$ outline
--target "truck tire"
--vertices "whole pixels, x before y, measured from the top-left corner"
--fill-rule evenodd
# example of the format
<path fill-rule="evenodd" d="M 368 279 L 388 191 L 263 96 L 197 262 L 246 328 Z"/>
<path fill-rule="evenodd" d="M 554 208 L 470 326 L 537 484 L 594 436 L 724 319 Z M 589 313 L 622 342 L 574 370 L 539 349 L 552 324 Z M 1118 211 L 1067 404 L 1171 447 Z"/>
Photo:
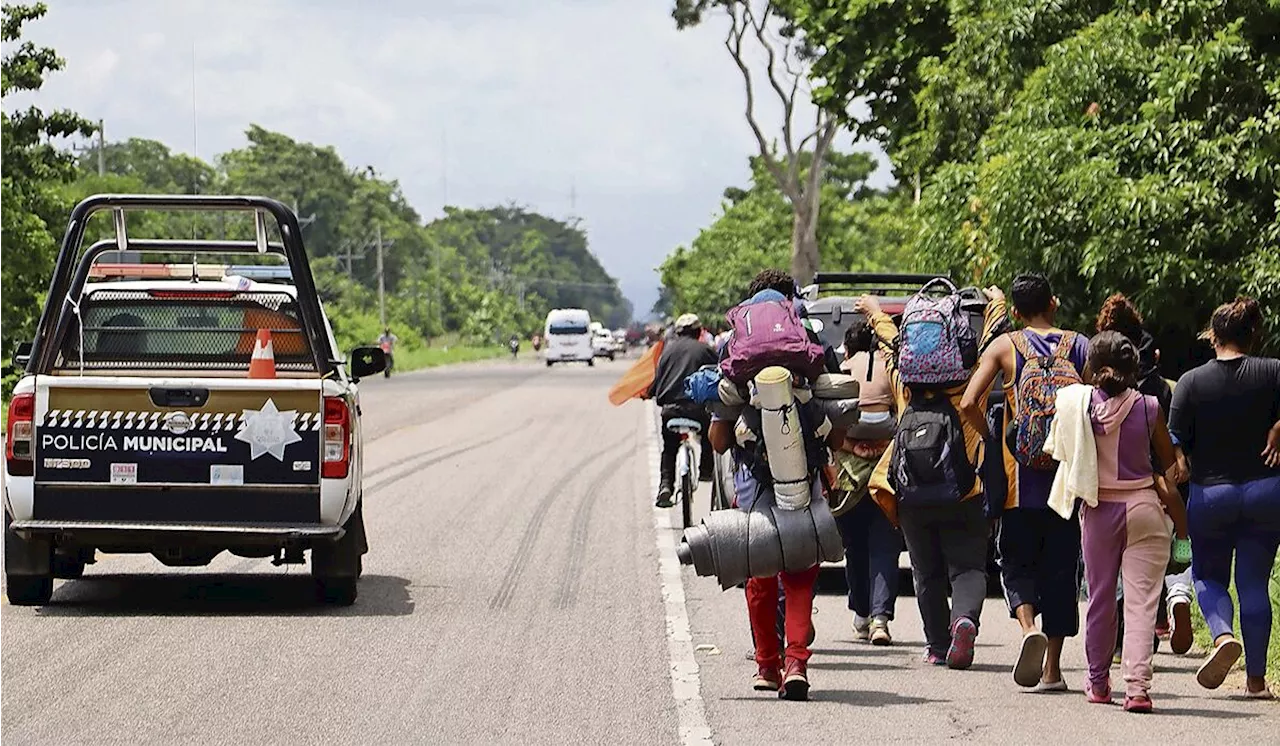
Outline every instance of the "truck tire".
<path fill-rule="evenodd" d="M 334 542 L 319 544 L 312 549 L 312 572 L 316 587 L 318 601 L 337 606 L 351 606 L 358 597 L 358 581 L 362 571 L 362 555 L 367 549 L 365 542 L 361 500 L 344 526 L 345 531 L 342 538 Z"/>
<path fill-rule="evenodd" d="M 587 361 L 588 366 L 590 367 L 594 367 L 594 357 Z"/>
<path fill-rule="evenodd" d="M 51 598 L 53 587 L 53 578 L 46 576 L 18 576 L 6 575 L 6 595 L 9 603 L 15 606 L 33 606 L 47 604 Z"/>
<path fill-rule="evenodd" d="M 53 577 L 61 579 L 79 579 L 84 575 L 86 564 L 79 556 L 68 555 L 55 550 L 52 562 Z"/>
<path fill-rule="evenodd" d="M 547 368 L 549 368 L 553 367 L 553 361 L 551 360 L 546 360 L 545 363 Z"/>

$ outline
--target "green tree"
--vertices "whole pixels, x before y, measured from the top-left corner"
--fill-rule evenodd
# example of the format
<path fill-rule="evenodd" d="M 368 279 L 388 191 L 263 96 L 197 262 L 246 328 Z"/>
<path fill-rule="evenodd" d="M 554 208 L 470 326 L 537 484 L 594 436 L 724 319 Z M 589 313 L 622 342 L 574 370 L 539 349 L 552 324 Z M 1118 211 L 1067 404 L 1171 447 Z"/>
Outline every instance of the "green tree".
<path fill-rule="evenodd" d="M 2 321 L 6 353 L 18 342 L 32 338 L 68 208 L 59 186 L 75 176 L 74 158 L 53 145 L 53 138 L 90 135 L 97 130 L 91 122 L 69 111 L 44 112 L 33 106 L 25 111 L 3 112 L 1 141 L 3 173 L 0 248 L 4 270 L 2 274 Z M 64 61 L 50 48 L 38 47 L 29 41 L 20 42 L 24 25 L 45 15 L 45 4 L 4 5 L 0 36 L 7 47 L 0 66 L 0 95 L 38 91 L 49 73 L 63 69 Z"/>
<path fill-rule="evenodd" d="M 754 178 L 750 189 L 726 188 L 722 215 L 685 247 L 678 247 L 660 267 L 664 299 L 671 314 L 694 312 L 711 319 L 743 299 L 749 282 L 763 267 L 786 267 L 790 254 L 790 209 L 760 159 L 752 159 Z M 866 183 L 876 164 L 867 153 L 830 153 L 821 190 L 821 269 L 837 271 L 875 271 L 912 269 L 903 249 L 910 235 L 905 216 L 908 205 L 903 195 L 869 189 Z M 805 167 L 811 159 L 802 158 Z"/>
<path fill-rule="evenodd" d="M 1240 292 L 1256 294 L 1268 308 L 1280 308 L 1280 227 L 1277 223 L 1280 165 L 1280 59 L 1274 42 L 1280 32 L 1280 6 L 1266 0 L 1188 0 L 1174 4 L 1148 0 L 1073 0 L 1051 3 L 1010 0 L 981 4 L 855 0 L 793 0 L 784 5 L 819 55 L 813 70 L 832 97 L 863 96 L 872 108 L 862 130 L 882 139 L 899 174 L 922 174 L 921 202 L 910 211 L 911 249 L 932 266 L 986 282 L 1006 282 L 1020 270 L 1044 270 L 1058 288 L 1070 323 L 1086 328 L 1104 296 L 1118 289 L 1134 296 L 1154 328 L 1168 361 L 1186 363 L 1194 337 L 1215 305 Z M 1280 332 L 1280 314 L 1271 313 L 1272 332 Z"/>

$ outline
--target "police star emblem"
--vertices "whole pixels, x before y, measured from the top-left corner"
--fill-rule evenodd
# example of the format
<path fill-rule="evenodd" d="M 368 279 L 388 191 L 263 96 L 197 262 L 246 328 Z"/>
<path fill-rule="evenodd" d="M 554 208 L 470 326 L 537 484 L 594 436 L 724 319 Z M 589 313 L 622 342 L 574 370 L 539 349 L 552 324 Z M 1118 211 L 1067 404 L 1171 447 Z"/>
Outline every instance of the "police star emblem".
<path fill-rule="evenodd" d="M 297 414 L 296 410 L 279 411 L 273 400 L 269 398 L 261 410 L 243 410 L 243 421 L 234 438 L 248 444 L 251 449 L 251 460 L 255 460 L 266 452 L 280 461 L 284 461 L 284 451 L 288 445 L 303 440 L 294 429 L 294 424 Z"/>

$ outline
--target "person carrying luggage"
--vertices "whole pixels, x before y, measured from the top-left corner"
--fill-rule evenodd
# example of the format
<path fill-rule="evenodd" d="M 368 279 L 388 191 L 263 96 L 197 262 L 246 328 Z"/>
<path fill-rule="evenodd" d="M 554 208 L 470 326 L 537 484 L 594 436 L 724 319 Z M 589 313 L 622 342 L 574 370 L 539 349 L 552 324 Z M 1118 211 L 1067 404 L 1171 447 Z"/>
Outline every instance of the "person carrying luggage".
<path fill-rule="evenodd" d="M 751 684 L 756 691 L 777 692 L 780 699 L 807 700 L 810 687 L 806 669 L 811 654 L 813 594 L 820 565 L 805 570 L 746 580 L 746 598 L 758 670 Z M 803 327 L 794 304 L 797 290 L 793 279 L 783 271 L 768 269 L 759 273 L 748 288 L 747 299 L 728 314 L 735 331 L 722 349 L 721 369 L 726 379 L 740 388 L 752 379 L 767 359 L 769 365 L 821 373 L 822 349 Z M 732 452 L 734 467 L 734 507 L 749 511 L 760 502 L 774 502 L 776 497 L 768 463 L 763 463 L 759 410 L 753 415 L 751 406 L 725 406 L 714 407 L 709 440 L 718 453 Z M 810 500 L 824 500 L 816 473 L 818 467 L 810 461 Z M 812 451 L 817 432 L 804 428 L 805 453 Z M 783 617 L 785 648 L 779 638 L 777 628 L 779 616 Z M 843 431 L 831 431 L 828 445 L 843 437 Z M 773 320 L 767 325 L 750 322 L 768 317 Z M 772 335 L 776 339 L 756 338 L 756 334 Z M 738 438 L 738 429 L 751 437 Z M 780 614 L 779 593 L 784 612 Z"/>
<path fill-rule="evenodd" d="M 845 551 L 848 607 L 853 613 L 853 639 L 883 646 L 893 644 L 889 624 L 894 618 L 899 588 L 898 559 L 903 546 L 902 535 L 883 510 L 868 495 L 868 479 L 876 464 L 887 449 L 897 429 L 893 408 L 893 392 L 887 368 L 887 356 L 876 342 L 872 327 L 866 319 L 861 319 L 849 327 L 845 336 L 845 361 L 839 366 L 859 383 L 859 421 L 848 432 L 836 456 L 844 473 L 860 477 L 846 499 L 854 502 L 837 516 Z"/>
<path fill-rule="evenodd" d="M 870 488 L 873 499 L 896 514 L 910 556 L 915 589 L 927 643 L 925 662 L 961 670 L 971 667 L 986 590 L 986 564 L 989 529 L 984 513 L 983 487 L 978 470 L 983 451 L 982 434 L 959 417 L 958 410 L 972 364 L 980 349 L 990 341 L 1007 313 L 1003 292 L 993 286 L 984 292 L 988 299 L 980 335 L 958 317 L 958 295 L 953 293 L 939 300 L 918 294 L 903 312 L 902 333 L 874 296 L 863 296 L 854 307 L 868 319 L 883 351 L 898 351 L 887 358 L 887 365 L 899 416 L 897 434 L 872 473 Z"/>
<path fill-rule="evenodd" d="M 962 417 L 987 439 L 991 434 L 982 409 L 997 376 L 1003 373 L 1006 398 L 1003 445 L 1007 490 L 997 540 L 1001 579 L 1011 616 L 1021 625 L 1023 637 L 1013 676 L 1018 685 L 1038 692 L 1065 691 L 1060 662 L 1065 639 L 1078 634 L 1080 532 L 1078 517 L 1063 518 L 1047 506 L 1058 463 L 1044 452 L 1058 389 L 1082 382 L 1088 351 L 1088 338 L 1057 327 L 1055 317 L 1059 304 L 1046 277 L 1032 273 L 1017 276 L 1011 288 L 1014 315 L 1024 327 L 997 338 L 982 356 L 961 402 Z M 1037 614 L 1041 617 L 1043 630 L 1036 628 Z"/>

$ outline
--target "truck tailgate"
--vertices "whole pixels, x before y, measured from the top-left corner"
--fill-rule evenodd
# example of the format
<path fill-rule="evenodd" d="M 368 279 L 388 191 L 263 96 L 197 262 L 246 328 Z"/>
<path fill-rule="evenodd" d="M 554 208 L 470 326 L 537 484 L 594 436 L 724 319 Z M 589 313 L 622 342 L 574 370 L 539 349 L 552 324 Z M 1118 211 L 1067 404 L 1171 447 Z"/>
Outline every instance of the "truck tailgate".
<path fill-rule="evenodd" d="M 36 386 L 34 518 L 38 520 L 93 520 L 252 523 L 318 520 L 324 407 L 319 379 L 109 378 L 40 376 Z"/>

